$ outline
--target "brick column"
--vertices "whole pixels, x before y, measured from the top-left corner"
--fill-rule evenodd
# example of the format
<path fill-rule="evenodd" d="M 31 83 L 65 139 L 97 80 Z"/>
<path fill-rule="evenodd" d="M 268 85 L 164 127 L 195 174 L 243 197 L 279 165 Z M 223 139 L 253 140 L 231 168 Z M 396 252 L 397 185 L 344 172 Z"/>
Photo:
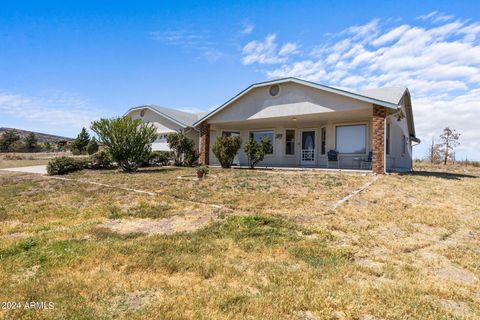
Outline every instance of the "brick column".
<path fill-rule="evenodd" d="M 385 171 L 385 120 L 387 111 L 385 107 L 375 105 L 373 106 L 372 145 L 372 169 L 373 173 L 378 174 L 383 174 Z"/>
<path fill-rule="evenodd" d="M 209 159 L 210 137 L 210 124 L 209 124 L 205 121 L 200 124 L 200 134 L 199 145 L 200 151 L 199 149 L 200 154 L 199 163 L 205 165 L 209 165 Z"/>

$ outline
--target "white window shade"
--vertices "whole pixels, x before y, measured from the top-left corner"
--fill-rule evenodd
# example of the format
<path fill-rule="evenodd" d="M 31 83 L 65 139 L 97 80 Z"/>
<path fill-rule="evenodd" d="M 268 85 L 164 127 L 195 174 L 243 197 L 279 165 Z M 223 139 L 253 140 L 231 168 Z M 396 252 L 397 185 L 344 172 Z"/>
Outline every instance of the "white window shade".
<path fill-rule="evenodd" d="M 339 153 L 352 154 L 366 154 L 366 125 L 348 125 L 344 126 L 336 126 L 336 149 Z"/>

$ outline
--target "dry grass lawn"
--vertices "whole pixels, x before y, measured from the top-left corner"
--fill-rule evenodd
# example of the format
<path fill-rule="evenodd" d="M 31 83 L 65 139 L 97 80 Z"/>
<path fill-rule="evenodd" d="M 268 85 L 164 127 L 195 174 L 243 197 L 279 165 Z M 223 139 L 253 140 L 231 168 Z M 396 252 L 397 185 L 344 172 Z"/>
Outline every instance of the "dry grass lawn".
<path fill-rule="evenodd" d="M 71 153 L 67 152 L 39 152 L 37 153 L 0 153 L 0 169 L 6 168 L 17 167 L 31 166 L 40 165 L 46 165 L 50 159 L 59 156 L 71 156 Z"/>
<path fill-rule="evenodd" d="M 77 172 L 66 177 L 77 181 L 66 181 L 25 174 L 0 173 L 0 301 L 53 301 L 53 310 L 0 310 L 0 317 L 13 319 L 357 319 L 479 319 L 480 312 L 480 169 L 473 167 L 433 167 L 419 164 L 415 173 L 383 175 L 368 188 L 337 209 L 331 209 L 336 202 L 373 178 L 365 175 L 315 172 L 279 172 L 212 169 L 210 176 L 202 181 L 178 179 L 179 175 L 193 174 L 193 169 L 175 168 L 150 168 L 135 174 L 123 174 L 114 170 Z M 85 182 L 92 182 L 155 192 L 150 195 Z"/>

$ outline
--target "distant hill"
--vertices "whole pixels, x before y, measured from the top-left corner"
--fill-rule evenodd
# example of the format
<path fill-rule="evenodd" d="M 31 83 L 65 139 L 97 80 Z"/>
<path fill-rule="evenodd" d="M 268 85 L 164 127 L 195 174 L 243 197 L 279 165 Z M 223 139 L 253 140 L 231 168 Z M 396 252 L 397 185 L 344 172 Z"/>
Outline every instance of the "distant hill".
<path fill-rule="evenodd" d="M 1 127 L 0 130 L 0 134 L 1 134 L 5 131 L 10 129 L 14 129 L 20 136 L 23 140 L 30 132 L 36 133 L 35 134 L 39 143 L 45 142 L 56 143 L 60 141 L 70 141 L 75 140 L 71 138 L 54 135 L 36 132 L 18 129 L 12 128 L 7 128 Z"/>

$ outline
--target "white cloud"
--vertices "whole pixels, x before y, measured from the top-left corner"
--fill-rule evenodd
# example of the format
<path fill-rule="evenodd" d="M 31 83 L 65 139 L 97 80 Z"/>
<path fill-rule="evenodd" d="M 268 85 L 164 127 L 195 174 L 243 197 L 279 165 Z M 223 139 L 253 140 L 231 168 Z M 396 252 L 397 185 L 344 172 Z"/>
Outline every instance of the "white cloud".
<path fill-rule="evenodd" d="M 430 20 L 434 22 L 444 22 L 453 19 L 453 16 L 440 13 L 438 11 L 434 11 L 427 14 L 423 15 L 417 17 L 418 20 Z"/>
<path fill-rule="evenodd" d="M 245 23 L 241 32 L 242 35 L 248 35 L 253 32 L 254 28 L 255 28 L 253 24 L 247 23 Z"/>
<path fill-rule="evenodd" d="M 150 32 L 150 38 L 167 46 L 177 46 L 197 53 L 199 57 L 204 58 L 210 62 L 214 62 L 223 57 L 223 52 L 215 48 L 216 44 L 211 38 L 208 32 L 197 30 L 193 30 L 189 28 L 182 28 L 178 29 L 170 29 L 162 31 L 156 31 Z"/>
<path fill-rule="evenodd" d="M 252 41 L 244 47 L 243 63 L 263 65 L 263 70 L 269 78 L 276 78 L 294 76 L 334 86 L 355 90 L 366 88 L 404 85 L 409 87 L 413 97 L 413 104 L 418 137 L 425 140 L 438 135 L 443 127 L 449 125 L 462 132 L 462 146 L 459 150 L 466 155 L 480 159 L 480 131 L 477 124 L 480 114 L 480 23 L 476 21 L 456 19 L 435 11 L 417 18 L 422 25 L 407 24 L 398 22 L 381 23 L 377 18 L 363 25 L 353 26 L 325 38 L 310 49 L 308 57 L 291 56 L 287 59 L 281 55 L 275 40 L 275 35 L 271 35 L 263 41 Z M 417 149 L 417 156 L 422 156 L 425 144 Z M 293 52 L 300 46 L 297 42 L 294 47 Z"/>
<path fill-rule="evenodd" d="M 50 128 L 50 132 L 65 132 L 90 126 L 91 121 L 97 119 L 101 116 L 91 107 L 87 101 L 74 95 L 63 92 L 56 92 L 46 97 L 26 97 L 22 95 L 0 92 L 0 118 L 2 114 L 25 124 L 32 123 L 36 124 L 36 128 L 45 127 Z"/>
<path fill-rule="evenodd" d="M 427 20 L 431 18 L 437 14 L 438 12 L 439 11 L 434 11 L 427 14 L 423 15 L 417 17 L 417 19 L 422 20 Z"/>
<path fill-rule="evenodd" d="M 297 44 L 289 42 L 284 45 L 283 45 L 278 54 L 280 55 L 278 56 L 284 56 L 292 54 L 298 52 L 298 48 Z"/>
<path fill-rule="evenodd" d="M 298 45 L 295 43 L 289 42 L 285 44 L 278 50 L 278 45 L 276 41 L 276 34 L 270 34 L 262 41 L 255 40 L 248 43 L 243 47 L 243 56 L 242 60 L 243 64 L 247 65 L 255 63 L 262 64 L 276 64 L 286 62 L 291 55 L 298 53 Z"/>

